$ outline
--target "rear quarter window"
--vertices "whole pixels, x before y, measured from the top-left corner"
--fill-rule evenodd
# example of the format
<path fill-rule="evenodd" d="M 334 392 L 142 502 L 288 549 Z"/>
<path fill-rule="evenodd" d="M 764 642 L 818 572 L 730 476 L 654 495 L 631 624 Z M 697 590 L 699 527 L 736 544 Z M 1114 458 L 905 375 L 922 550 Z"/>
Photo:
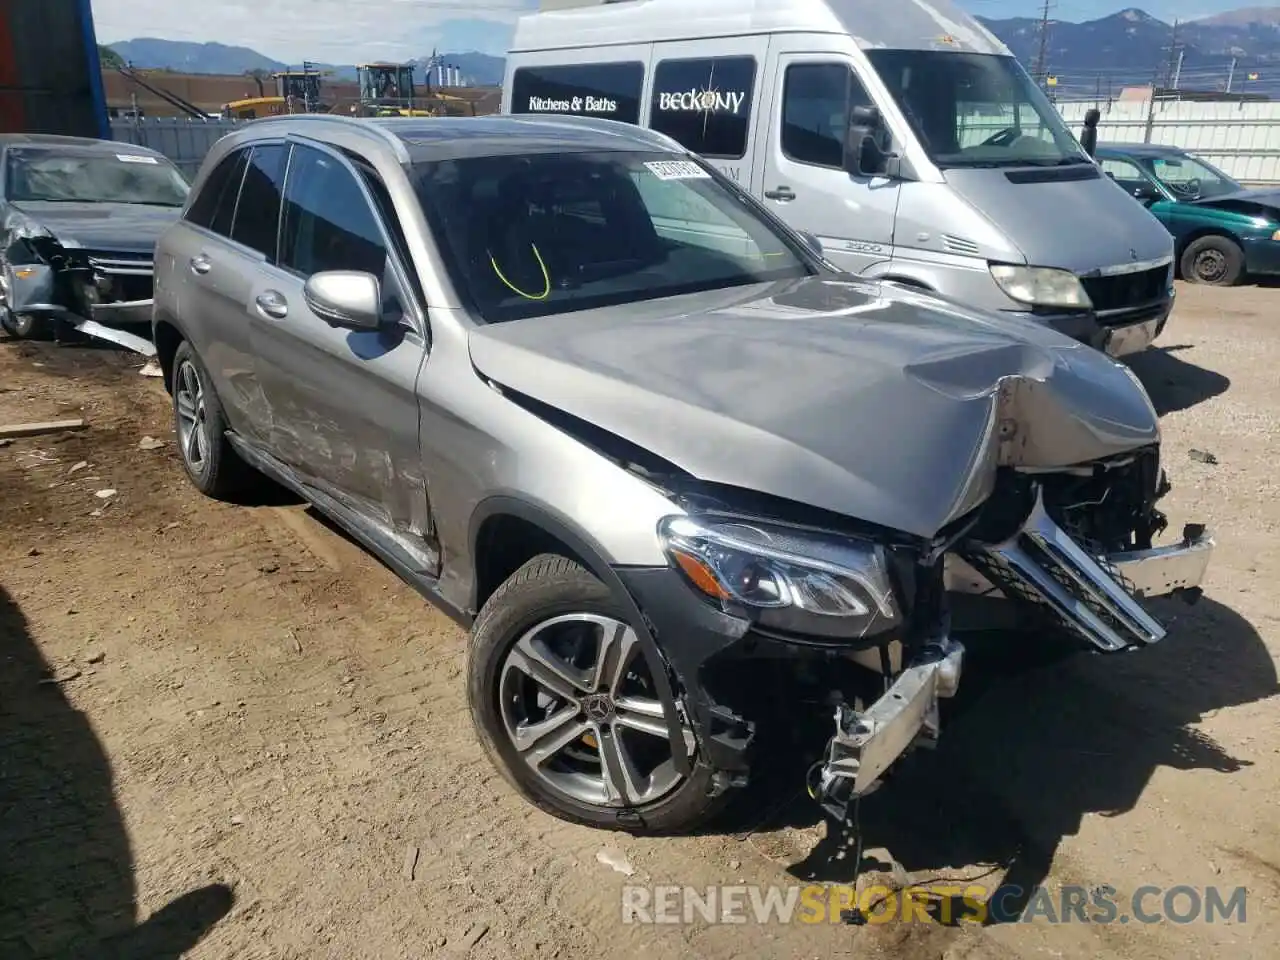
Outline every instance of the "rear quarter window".
<path fill-rule="evenodd" d="M 511 111 L 516 114 L 562 114 L 587 116 L 638 124 L 644 76 L 644 66 L 639 61 L 557 66 L 532 66 L 519 68 L 513 73 Z"/>
<path fill-rule="evenodd" d="M 248 148 L 235 151 L 221 160 L 205 180 L 198 193 L 189 206 L 185 219 L 193 224 L 210 229 L 225 235 L 229 234 L 236 204 L 247 161 Z"/>

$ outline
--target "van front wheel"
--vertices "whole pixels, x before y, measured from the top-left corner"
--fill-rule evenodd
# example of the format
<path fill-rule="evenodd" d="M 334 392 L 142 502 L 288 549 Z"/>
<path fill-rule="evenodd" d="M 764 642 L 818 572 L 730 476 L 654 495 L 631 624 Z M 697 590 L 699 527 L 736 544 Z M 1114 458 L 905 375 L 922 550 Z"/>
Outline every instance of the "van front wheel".
<path fill-rule="evenodd" d="M 1217 286 L 1233 286 L 1239 282 L 1244 272 L 1244 254 L 1239 245 L 1227 237 L 1211 235 L 1198 238 L 1187 246 L 1181 257 L 1180 266 L 1183 278 L 1189 282 Z"/>

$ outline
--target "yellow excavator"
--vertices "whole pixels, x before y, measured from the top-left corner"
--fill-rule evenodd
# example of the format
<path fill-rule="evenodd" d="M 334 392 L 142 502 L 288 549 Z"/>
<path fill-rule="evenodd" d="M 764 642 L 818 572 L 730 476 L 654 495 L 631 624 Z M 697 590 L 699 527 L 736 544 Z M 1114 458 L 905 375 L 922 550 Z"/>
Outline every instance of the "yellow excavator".
<path fill-rule="evenodd" d="M 246 120 L 291 113 L 328 113 L 330 108 L 321 101 L 321 72 L 304 63 L 302 70 L 287 70 L 272 74 L 272 79 L 276 81 L 277 95 L 246 98 L 225 104 L 222 109 L 222 118 Z"/>
<path fill-rule="evenodd" d="M 417 95 L 414 78 L 415 65 L 411 63 L 376 62 L 357 65 L 359 85 L 359 103 L 353 111 L 365 116 L 415 116 L 422 117 L 439 115 L 436 110 L 417 106 Z"/>

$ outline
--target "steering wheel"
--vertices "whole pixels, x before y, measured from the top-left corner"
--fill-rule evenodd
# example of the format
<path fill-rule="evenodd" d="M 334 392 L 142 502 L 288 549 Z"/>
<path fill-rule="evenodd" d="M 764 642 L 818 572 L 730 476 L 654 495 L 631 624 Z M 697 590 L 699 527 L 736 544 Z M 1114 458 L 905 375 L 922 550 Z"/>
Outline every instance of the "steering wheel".
<path fill-rule="evenodd" d="M 1020 128 L 1015 126 L 1010 126 L 999 131 L 982 142 L 981 146 L 1008 146 L 1018 139 L 1022 136 Z"/>
<path fill-rule="evenodd" d="M 1193 178 L 1185 181 L 1177 182 L 1167 181 L 1169 186 L 1177 193 L 1189 200 L 1196 200 L 1200 198 L 1202 190 L 1201 183 L 1198 178 Z"/>

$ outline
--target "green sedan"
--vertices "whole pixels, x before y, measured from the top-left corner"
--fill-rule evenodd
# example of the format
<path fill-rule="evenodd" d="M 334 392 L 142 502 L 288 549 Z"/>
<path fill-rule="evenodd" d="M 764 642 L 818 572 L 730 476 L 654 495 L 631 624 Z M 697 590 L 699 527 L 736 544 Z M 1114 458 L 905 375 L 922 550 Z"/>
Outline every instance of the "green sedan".
<path fill-rule="evenodd" d="M 1191 282 L 1229 287 L 1249 275 L 1280 275 L 1280 188 L 1253 190 L 1244 188 L 1221 171 L 1176 147 L 1151 144 L 1099 144 L 1094 154 L 1102 169 L 1155 215 L 1174 236 L 1180 277 Z"/>

